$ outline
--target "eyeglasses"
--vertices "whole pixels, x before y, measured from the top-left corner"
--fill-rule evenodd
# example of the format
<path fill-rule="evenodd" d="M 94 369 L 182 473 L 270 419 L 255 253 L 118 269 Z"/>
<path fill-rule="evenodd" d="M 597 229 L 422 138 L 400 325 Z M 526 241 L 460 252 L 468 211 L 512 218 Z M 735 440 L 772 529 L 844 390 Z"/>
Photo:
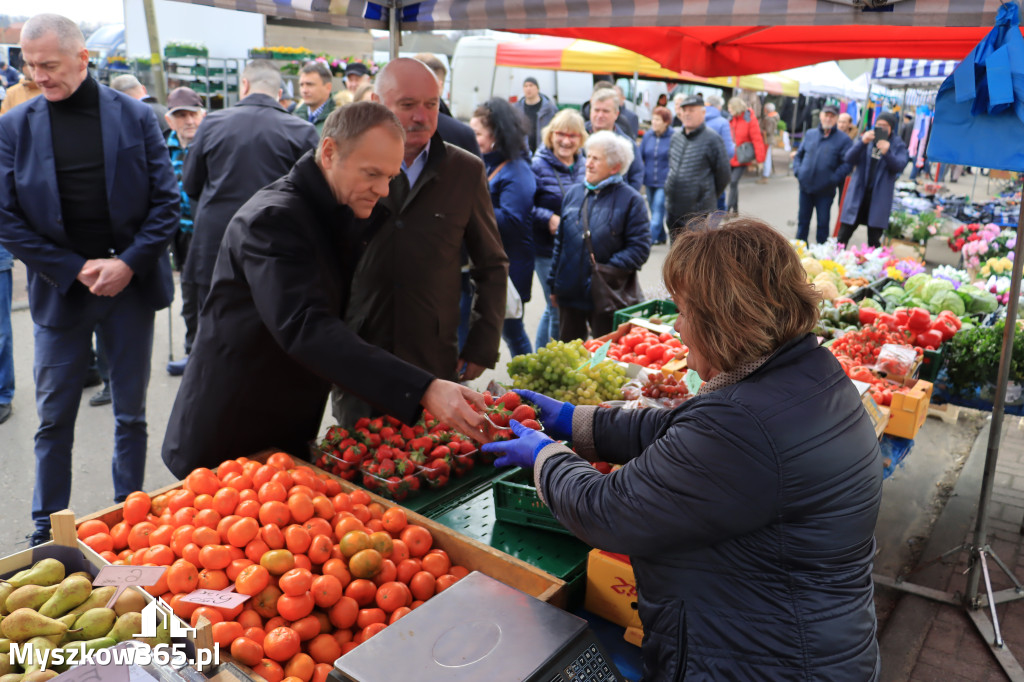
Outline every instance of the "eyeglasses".
<path fill-rule="evenodd" d="M 579 139 L 583 136 L 577 133 L 568 132 L 556 131 L 554 133 L 555 136 L 567 138 L 572 139 Z"/>

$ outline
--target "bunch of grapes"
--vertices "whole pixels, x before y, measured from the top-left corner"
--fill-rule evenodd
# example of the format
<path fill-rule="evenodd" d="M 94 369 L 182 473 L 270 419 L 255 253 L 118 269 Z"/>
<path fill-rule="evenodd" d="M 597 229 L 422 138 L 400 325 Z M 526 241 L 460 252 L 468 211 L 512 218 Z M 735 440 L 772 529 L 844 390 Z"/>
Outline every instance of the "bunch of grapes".
<path fill-rule="evenodd" d="M 533 354 L 514 357 L 508 364 L 508 370 L 515 387 L 536 391 L 556 399 L 578 405 L 596 405 L 604 401 L 619 399 L 621 386 L 627 382 L 625 367 L 612 360 L 605 360 L 593 366 L 580 367 L 591 358 L 581 339 L 568 342 L 553 341 Z"/>

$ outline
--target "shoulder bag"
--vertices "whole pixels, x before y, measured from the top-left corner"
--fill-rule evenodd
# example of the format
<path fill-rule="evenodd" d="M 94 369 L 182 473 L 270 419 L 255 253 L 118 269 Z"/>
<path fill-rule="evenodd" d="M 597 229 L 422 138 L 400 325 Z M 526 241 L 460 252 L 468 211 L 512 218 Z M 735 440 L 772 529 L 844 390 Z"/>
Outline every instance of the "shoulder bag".
<path fill-rule="evenodd" d="M 590 199 L 589 195 L 585 198 L 581 211 L 581 218 L 584 230 L 584 242 L 589 253 L 592 267 L 591 286 L 591 295 L 596 313 L 610 313 L 639 303 L 645 300 L 636 272 L 597 262 L 593 251 L 590 231 L 588 206 Z"/>

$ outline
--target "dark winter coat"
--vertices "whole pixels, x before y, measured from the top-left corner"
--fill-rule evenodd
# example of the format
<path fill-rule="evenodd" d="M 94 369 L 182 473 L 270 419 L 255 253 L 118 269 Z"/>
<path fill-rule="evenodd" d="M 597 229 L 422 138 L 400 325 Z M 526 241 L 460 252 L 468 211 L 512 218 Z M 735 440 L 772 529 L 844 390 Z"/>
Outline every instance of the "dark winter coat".
<path fill-rule="evenodd" d="M 532 213 L 536 188 L 536 179 L 526 158 L 522 157 L 507 161 L 499 152 L 490 152 L 483 155 L 489 179 L 489 187 L 494 213 L 502 243 L 509 262 L 509 276 L 523 302 L 528 302 L 530 298 L 534 267 L 533 224 Z"/>
<path fill-rule="evenodd" d="M 807 131 L 792 163 L 792 170 L 798 181 L 802 191 L 813 194 L 820 194 L 834 192 L 836 188 L 841 186 L 851 169 L 850 163 L 846 161 L 845 156 L 851 145 L 851 139 L 837 128 L 833 128 L 827 138 L 820 126 Z"/>
<path fill-rule="evenodd" d="M 537 114 L 536 127 L 533 131 L 530 149 L 538 149 L 543 146 L 542 133 L 543 129 L 549 124 L 551 120 L 558 111 L 557 107 L 546 95 L 540 94 L 540 108 Z M 525 120 L 530 121 L 526 113 L 526 102 L 525 98 L 521 98 L 514 104 L 522 113 Z"/>
<path fill-rule="evenodd" d="M 645 133 L 639 145 L 639 152 L 644 164 L 644 183 L 645 187 L 658 188 L 663 187 L 668 173 L 670 145 L 675 132 L 672 128 L 667 128 L 661 136 L 657 135 L 652 128 Z"/>
<path fill-rule="evenodd" d="M 182 274 L 182 281 L 206 285 L 210 283 L 221 241 L 228 224 L 237 210 L 259 190 L 285 175 L 303 154 L 317 146 L 319 138 L 312 124 L 286 112 L 274 98 L 266 94 L 253 93 L 230 108 L 212 112 L 203 120 L 190 146 L 183 170 L 182 186 L 194 202 L 194 231 L 188 258 Z"/>
<path fill-rule="evenodd" d="M 722 139 L 725 145 L 726 152 L 729 158 L 733 156 L 735 151 L 735 147 L 729 122 L 718 108 L 710 105 L 706 105 L 705 124 L 709 129 L 717 133 Z M 682 130 L 682 124 L 680 120 L 677 130 Z"/>
<path fill-rule="evenodd" d="M 585 161 L 582 152 L 578 152 L 574 163 L 570 168 L 557 158 L 552 150 L 542 144 L 533 156 L 531 165 L 536 181 L 536 190 L 532 214 L 533 220 L 533 236 L 535 255 L 539 257 L 551 257 L 555 236 L 551 234 L 549 227 L 551 215 L 561 215 L 562 205 L 565 193 L 574 185 L 582 183 L 585 175 Z"/>
<path fill-rule="evenodd" d="M 677 229 L 692 217 L 715 210 L 718 198 L 729 184 L 730 174 L 729 160 L 722 139 L 703 124 L 689 133 L 682 131 L 674 136 L 670 147 L 669 170 L 665 183 L 666 212 L 668 228 Z"/>
<path fill-rule="evenodd" d="M 446 104 L 442 100 L 439 105 L 439 113 L 437 123 L 437 132 L 443 141 L 463 149 L 480 158 L 481 152 L 473 130 L 466 124 L 452 117 Z"/>
<path fill-rule="evenodd" d="M 391 213 L 370 242 L 358 265 L 345 320 L 362 338 L 441 378 L 456 379 L 459 357 L 485 367 L 493 367 L 498 360 L 505 309 L 508 263 L 495 222 L 483 161 L 479 158 L 443 141 L 438 133 L 431 138 L 426 165 L 411 188 L 404 173 L 390 181 L 389 194 L 379 202 Z M 457 333 L 462 275 L 461 265 L 464 251 L 472 262 L 469 273 L 474 286 L 473 313 L 467 340 L 460 352 Z"/>
<path fill-rule="evenodd" d="M 593 249 L 596 261 L 630 271 L 638 271 L 648 259 L 650 252 L 650 223 L 645 202 L 638 192 L 624 182 L 621 176 L 615 175 L 599 185 L 597 190 L 589 190 L 582 184 L 575 185 L 567 191 L 563 204 L 560 227 L 556 235 L 548 286 L 557 297 L 559 305 L 588 311 L 593 309 L 590 285 L 592 267 L 589 253 L 584 242 L 583 210 L 585 200 Z"/>
<path fill-rule="evenodd" d="M 614 132 L 621 137 L 629 141 L 634 150 L 634 158 L 625 176 L 625 181 L 638 192 L 642 192 L 644 177 L 644 165 L 642 159 L 637 151 L 636 141 L 627 134 L 616 124 Z M 593 133 L 592 123 L 586 122 L 585 127 L 589 135 Z"/>
<path fill-rule="evenodd" d="M 544 453 L 537 481 L 539 491 L 559 521 L 585 542 L 602 550 L 630 555 L 635 573 L 640 617 L 644 627 L 643 672 L 644 682 L 716 682 L 724 680 L 863 682 L 877 681 L 880 672 L 872 582 L 873 535 L 882 493 L 882 463 L 873 427 L 857 392 L 834 357 L 809 334 L 786 343 L 763 365 L 738 383 L 693 398 L 674 410 L 577 409 L 574 431 L 592 417 L 592 449 L 580 447 L 582 455 L 625 466 L 605 476 L 571 451 Z"/>
<path fill-rule="evenodd" d="M 860 209 L 867 191 L 870 187 L 870 202 L 867 213 L 867 226 L 874 228 L 883 228 L 887 226 L 892 207 L 895 183 L 908 161 L 908 150 L 899 136 L 891 136 L 890 141 L 890 149 L 876 161 L 873 175 L 868 177 L 871 151 L 875 143 L 865 144 L 859 139 L 851 144 L 845 155 L 845 162 L 853 166 L 851 179 L 844 201 L 841 214 L 841 222 L 856 225 Z"/>
<path fill-rule="evenodd" d="M 305 456 L 308 442 L 316 437 L 332 383 L 410 424 L 419 417 L 419 401 L 434 376 L 360 339 L 342 320 L 355 264 L 368 239 L 367 221 L 357 221 L 348 207 L 338 204 L 310 152 L 283 178 L 261 190 L 240 209 L 226 230 L 208 296 L 202 308 L 198 333 L 168 424 L 161 457 L 178 478 L 199 466 L 212 467 L 226 459 L 274 448 Z"/>
<path fill-rule="evenodd" d="M 327 118 L 334 110 L 337 106 L 335 101 L 333 95 L 329 95 L 327 100 L 323 108 L 314 121 L 311 122 L 314 126 L 318 136 L 320 136 Z M 310 109 L 308 104 L 303 103 L 296 108 L 292 114 L 304 121 L 310 122 L 309 118 Z"/>
<path fill-rule="evenodd" d="M 744 143 L 749 142 L 753 145 L 755 153 L 755 159 L 757 163 L 763 163 L 765 159 L 766 149 L 759 122 L 751 108 L 741 115 L 730 117 L 729 124 L 733 142 L 737 150 Z M 730 167 L 747 166 L 750 162 L 742 164 L 738 161 L 735 151 L 730 159 Z"/>

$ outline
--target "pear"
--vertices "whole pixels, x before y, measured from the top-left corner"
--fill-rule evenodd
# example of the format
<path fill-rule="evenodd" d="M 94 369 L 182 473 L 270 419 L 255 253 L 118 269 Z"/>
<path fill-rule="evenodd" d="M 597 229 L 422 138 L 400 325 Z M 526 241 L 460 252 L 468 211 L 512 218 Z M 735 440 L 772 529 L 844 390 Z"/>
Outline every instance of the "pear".
<path fill-rule="evenodd" d="M 9 609 L 6 608 L 6 600 L 11 593 L 17 589 L 14 585 L 13 585 L 5 581 L 0 583 L 0 614 L 4 614 L 9 613 Z"/>
<path fill-rule="evenodd" d="M 69 577 L 76 576 L 83 577 L 87 579 L 91 582 L 95 579 L 95 576 L 85 571 L 77 571 L 65 577 Z"/>
<path fill-rule="evenodd" d="M 26 585 L 22 587 L 17 588 L 8 596 L 6 604 L 7 608 L 12 612 L 20 608 L 28 608 L 37 610 L 47 602 L 57 590 L 59 586 L 55 585 L 44 587 L 36 585 Z"/>
<path fill-rule="evenodd" d="M 49 638 L 41 636 L 36 636 L 29 639 L 25 645 L 31 645 L 33 654 L 30 662 L 24 666 L 26 674 L 34 671 L 41 670 L 43 666 L 42 661 L 49 662 L 49 653 L 48 652 L 56 648 Z"/>
<path fill-rule="evenodd" d="M 0 622 L 0 634 L 9 639 L 16 641 L 23 641 L 36 636 L 63 635 L 68 629 L 66 624 L 57 620 L 44 616 L 34 610 L 23 608 L 17 610 Z"/>
<path fill-rule="evenodd" d="M 7 654 L 10 650 L 11 640 L 7 638 L 0 638 L 0 653 Z"/>
<path fill-rule="evenodd" d="M 32 584 L 42 586 L 48 586 L 60 583 L 65 578 L 65 567 L 59 560 L 48 558 L 38 562 L 30 568 L 22 571 L 9 578 L 7 582 L 16 587 Z"/>
<path fill-rule="evenodd" d="M 41 615 L 51 618 L 55 618 L 64 614 L 83 603 L 90 595 L 92 591 L 92 583 L 90 579 L 79 576 L 71 576 L 62 581 L 55 592 L 38 610 Z"/>
<path fill-rule="evenodd" d="M 24 678 L 24 673 L 8 673 L 0 676 L 0 682 L 22 682 Z"/>
<path fill-rule="evenodd" d="M 74 642 L 65 645 L 64 651 L 73 650 L 79 650 L 79 656 L 86 651 L 92 651 L 113 646 L 117 643 L 112 637 L 101 637 L 83 641 Z"/>
<path fill-rule="evenodd" d="M 156 635 L 153 637 L 147 637 L 135 638 L 147 644 L 154 648 L 160 644 L 168 645 L 172 644 L 171 640 L 169 628 L 164 621 L 161 621 L 157 628 Z"/>
<path fill-rule="evenodd" d="M 104 607 L 110 599 L 116 592 L 117 586 L 106 586 L 93 589 L 87 599 L 74 608 L 67 612 L 67 615 L 79 615 L 93 608 Z"/>
<path fill-rule="evenodd" d="M 16 668 L 9 654 L 0 654 L 0 675 L 4 675 L 15 672 Z"/>
<path fill-rule="evenodd" d="M 114 609 L 96 608 L 88 611 L 78 617 L 74 624 L 75 629 L 80 629 L 80 631 L 69 635 L 69 640 L 89 640 L 105 636 L 111 631 L 117 619 Z"/>
<path fill-rule="evenodd" d="M 141 612 L 147 603 L 142 594 L 137 589 L 126 589 L 118 598 L 113 607 L 114 611 L 120 616 L 128 612 Z"/>
<path fill-rule="evenodd" d="M 35 671 L 27 674 L 19 680 L 21 682 L 46 682 L 55 678 L 60 674 L 56 670 L 48 669 L 44 671 Z"/>
<path fill-rule="evenodd" d="M 127 641 L 133 639 L 134 635 L 138 634 L 142 628 L 142 620 L 141 613 L 137 612 L 128 612 L 119 616 L 112 627 L 106 635 L 112 638 L 117 642 Z"/>

